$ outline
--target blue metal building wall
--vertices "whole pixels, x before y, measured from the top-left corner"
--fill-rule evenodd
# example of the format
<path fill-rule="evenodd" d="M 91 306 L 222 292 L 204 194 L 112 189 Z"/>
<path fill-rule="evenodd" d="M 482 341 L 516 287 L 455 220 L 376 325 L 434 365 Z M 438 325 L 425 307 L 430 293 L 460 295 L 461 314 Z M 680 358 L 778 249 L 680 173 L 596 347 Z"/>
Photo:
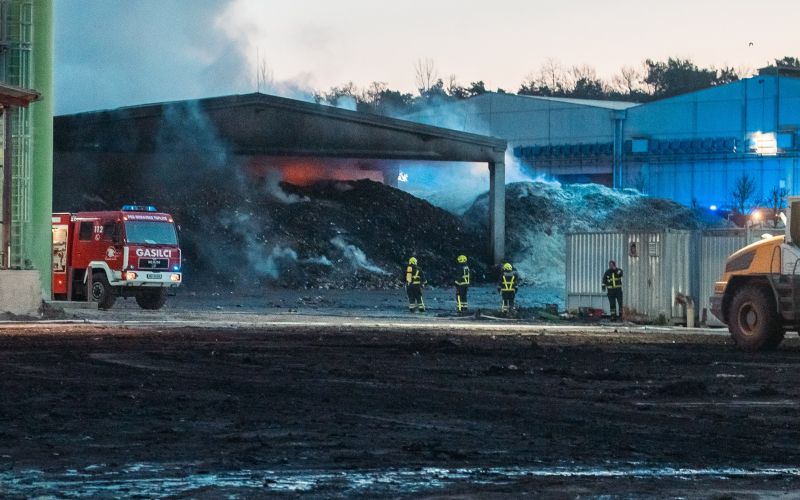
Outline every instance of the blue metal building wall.
<path fill-rule="evenodd" d="M 766 198 L 774 187 L 785 187 L 792 195 L 800 191 L 800 78 L 757 76 L 739 82 L 638 106 L 627 111 L 624 134 L 628 144 L 634 139 L 647 139 L 648 153 L 625 152 L 620 174 L 623 186 L 638 188 L 652 196 L 669 198 L 687 205 L 692 204 L 725 206 L 732 204 L 732 194 L 736 182 L 744 173 L 756 181 L 756 192 L 751 202 L 756 203 Z M 751 149 L 751 138 L 754 133 L 779 134 L 789 142 L 773 154 L 760 154 Z M 730 141 L 731 147 L 718 150 L 711 145 L 715 141 Z"/>

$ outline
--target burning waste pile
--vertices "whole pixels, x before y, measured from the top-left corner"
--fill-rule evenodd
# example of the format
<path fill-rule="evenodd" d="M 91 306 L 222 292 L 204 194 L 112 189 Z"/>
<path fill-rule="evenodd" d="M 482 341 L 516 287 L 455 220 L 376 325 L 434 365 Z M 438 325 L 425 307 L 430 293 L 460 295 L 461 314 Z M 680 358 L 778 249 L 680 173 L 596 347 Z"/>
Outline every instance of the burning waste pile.
<path fill-rule="evenodd" d="M 614 190 L 598 184 L 580 184 L 562 185 L 558 182 L 534 181 L 513 183 L 506 186 L 506 254 L 519 271 L 524 281 L 529 284 L 558 287 L 565 285 L 565 256 L 566 234 L 570 232 L 595 231 L 658 231 L 666 229 L 695 229 L 723 225 L 724 221 L 716 217 L 706 215 L 669 200 L 647 197 L 634 190 Z M 464 215 L 472 231 L 483 234 L 487 231 L 488 193 L 481 195 Z"/>
<path fill-rule="evenodd" d="M 352 181 L 319 181 L 304 187 L 282 183 L 276 186 L 266 181 L 249 189 L 247 196 L 235 203 L 225 203 L 213 208 L 219 216 L 211 219 L 214 227 L 204 228 L 201 220 L 192 220 L 189 210 L 185 233 L 187 266 L 198 271 L 197 276 L 208 275 L 217 283 L 236 287 L 267 283 L 279 286 L 297 287 L 350 288 L 356 287 L 387 288 L 400 286 L 405 259 L 414 254 L 423 264 L 426 277 L 431 284 L 449 283 L 456 256 L 464 252 L 472 256 L 476 275 L 486 274 L 485 240 L 477 238 L 465 228 L 462 219 L 404 192 L 370 180 Z M 220 261 L 218 252 L 205 252 L 209 238 L 231 258 Z M 230 262 L 244 263 L 240 272 L 231 272 Z M 200 203 L 220 201 L 215 197 Z"/>

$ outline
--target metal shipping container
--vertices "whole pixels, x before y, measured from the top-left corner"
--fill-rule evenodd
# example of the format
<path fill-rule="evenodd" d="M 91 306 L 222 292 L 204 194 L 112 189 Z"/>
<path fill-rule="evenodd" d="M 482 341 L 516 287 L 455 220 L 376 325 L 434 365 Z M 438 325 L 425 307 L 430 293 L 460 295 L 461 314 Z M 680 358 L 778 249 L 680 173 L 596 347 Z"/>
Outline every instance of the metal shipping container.
<path fill-rule="evenodd" d="M 681 321 L 684 315 L 682 306 L 675 302 L 675 296 L 678 292 L 689 295 L 698 289 L 698 277 L 692 262 L 696 257 L 695 247 L 698 235 L 692 231 L 652 232 L 574 233 L 567 236 L 566 294 L 568 311 L 582 307 L 609 308 L 606 296 L 601 287 L 601 279 L 609 260 L 615 260 L 624 273 L 624 307 L 650 318 L 662 316 L 669 321 Z"/>
<path fill-rule="evenodd" d="M 700 258 L 700 287 L 699 292 L 698 313 L 702 319 L 704 310 L 707 324 L 713 326 L 723 326 L 721 322 L 710 313 L 710 300 L 715 282 L 722 276 L 727 258 L 733 253 L 747 245 L 759 240 L 763 237 L 780 235 L 784 234 L 784 229 L 758 226 L 749 230 L 744 228 L 705 230 L 701 232 L 701 236 L 699 252 Z"/>
<path fill-rule="evenodd" d="M 695 231 L 574 233 L 566 235 L 566 304 L 568 310 L 576 310 L 581 307 L 590 307 L 608 310 L 608 302 L 601 288 L 601 278 L 609 260 L 615 260 L 625 273 L 624 284 L 624 306 L 651 319 L 655 319 L 662 315 L 668 321 L 677 323 L 684 320 L 684 307 L 674 300 L 679 292 L 694 299 L 696 319 L 706 318 L 709 325 L 722 325 L 710 312 L 709 296 L 713 293 L 714 283 L 721 277 L 727 257 L 747 244 L 747 230 L 739 228 Z M 750 232 L 750 242 L 757 240 L 764 234 L 782 234 L 782 229 L 762 228 Z"/>
<path fill-rule="evenodd" d="M 698 313 L 702 319 L 704 310 L 707 324 L 717 326 L 724 325 L 710 313 L 710 300 L 715 282 L 719 280 L 723 273 L 727 257 L 739 249 L 746 246 L 746 231 L 742 229 L 727 229 L 725 230 L 707 230 L 702 232 L 700 247 L 700 288 L 699 292 Z"/>

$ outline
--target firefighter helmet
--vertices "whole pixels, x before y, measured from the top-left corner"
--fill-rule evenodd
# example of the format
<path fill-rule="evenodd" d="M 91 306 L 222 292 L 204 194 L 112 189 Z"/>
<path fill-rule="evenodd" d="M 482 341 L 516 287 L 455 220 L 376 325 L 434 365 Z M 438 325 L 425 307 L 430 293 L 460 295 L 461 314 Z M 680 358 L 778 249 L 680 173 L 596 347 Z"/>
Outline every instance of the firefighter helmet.
<path fill-rule="evenodd" d="M 417 259 L 415 257 L 411 257 L 408 262 L 409 265 L 417 265 Z"/>
<path fill-rule="evenodd" d="M 506 263 L 503 265 L 503 269 L 506 271 L 511 271 L 513 268 L 511 264 L 510 263 Z"/>
<path fill-rule="evenodd" d="M 463 264 L 467 262 L 467 257 L 464 255 L 459 255 L 457 258 L 457 262 Z"/>

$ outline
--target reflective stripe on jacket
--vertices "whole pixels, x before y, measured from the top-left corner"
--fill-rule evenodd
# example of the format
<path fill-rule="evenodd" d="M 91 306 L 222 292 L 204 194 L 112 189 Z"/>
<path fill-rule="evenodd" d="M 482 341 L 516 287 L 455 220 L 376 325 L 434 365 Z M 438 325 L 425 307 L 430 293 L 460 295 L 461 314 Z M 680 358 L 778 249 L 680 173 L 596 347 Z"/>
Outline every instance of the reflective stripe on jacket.
<path fill-rule="evenodd" d="M 501 276 L 500 289 L 502 291 L 515 291 L 518 287 L 518 277 L 515 271 L 504 271 Z"/>
<path fill-rule="evenodd" d="M 603 284 L 606 288 L 611 289 L 622 288 L 622 283 L 623 271 L 618 268 L 614 270 L 609 269 L 604 273 L 603 278 Z"/>
<path fill-rule="evenodd" d="M 468 266 L 464 265 L 462 269 L 462 273 L 459 279 L 456 280 L 454 284 L 462 286 L 465 285 L 470 285 L 470 270 Z"/>

